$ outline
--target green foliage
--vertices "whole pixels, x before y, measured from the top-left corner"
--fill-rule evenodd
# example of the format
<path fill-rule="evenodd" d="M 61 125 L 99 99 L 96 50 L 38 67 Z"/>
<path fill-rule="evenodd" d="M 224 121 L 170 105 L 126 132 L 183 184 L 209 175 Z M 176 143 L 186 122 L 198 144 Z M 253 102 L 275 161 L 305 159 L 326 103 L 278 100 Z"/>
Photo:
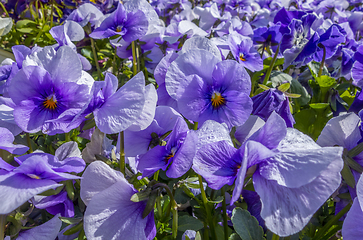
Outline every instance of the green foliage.
<path fill-rule="evenodd" d="M 243 240 L 262 240 L 266 239 L 262 236 L 264 235 L 262 227 L 259 224 L 256 218 L 252 216 L 251 215 L 248 211 L 237 207 L 233 210 L 232 217 L 231 219 L 235 230 L 241 238 Z"/>

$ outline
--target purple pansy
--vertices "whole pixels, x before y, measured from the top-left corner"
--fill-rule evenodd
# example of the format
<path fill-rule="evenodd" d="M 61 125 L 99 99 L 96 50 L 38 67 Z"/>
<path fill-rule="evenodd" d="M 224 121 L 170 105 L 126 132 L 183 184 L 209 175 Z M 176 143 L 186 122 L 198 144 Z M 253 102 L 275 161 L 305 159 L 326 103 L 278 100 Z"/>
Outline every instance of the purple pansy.
<path fill-rule="evenodd" d="M 361 175 L 357 183 L 357 197 L 354 198 L 353 204 L 350 209 L 343 223 L 342 230 L 342 235 L 344 238 L 344 240 L 351 240 L 360 239 L 363 233 L 363 231 L 361 227 L 360 227 L 363 223 L 363 178 Z"/>
<path fill-rule="evenodd" d="M 343 166 L 342 153 L 342 147 L 329 147 L 323 148 L 317 145 L 311 138 L 292 128 L 287 129 L 284 120 L 274 112 L 262 128 L 255 132 L 238 150 L 222 141 L 207 145 L 198 151 L 193 163 L 193 169 L 205 178 L 211 188 L 218 189 L 227 184 L 235 184 L 231 204 L 240 198 L 246 173 L 253 174 L 254 187 L 262 202 L 261 216 L 265 221 L 266 227 L 280 236 L 288 236 L 300 231 L 308 222 L 314 213 L 339 186 L 341 182 L 340 173 Z"/>
<path fill-rule="evenodd" d="M 166 170 L 166 175 L 170 178 L 176 178 L 180 177 L 188 171 L 191 167 L 196 150 L 197 135 L 193 131 L 189 131 L 188 127 L 185 121 L 181 118 L 177 118 L 175 125 L 165 146 L 160 145 L 156 146 L 150 150 L 140 157 L 138 164 L 138 168 L 143 174 L 143 176 L 150 176 L 159 169 Z"/>
<path fill-rule="evenodd" d="M 293 127 L 295 121 L 291 113 L 289 105 L 289 100 L 287 96 L 282 92 L 276 89 L 272 88 L 259 94 L 253 97 L 252 96 L 253 105 L 253 109 L 252 114 L 261 117 L 265 121 L 266 121 L 274 110 L 277 113 L 285 120 L 287 127 Z"/>
<path fill-rule="evenodd" d="M 0 214 L 7 214 L 14 210 L 30 199 L 34 196 L 48 190 L 64 186 L 58 182 L 67 180 L 80 179 L 80 177 L 66 173 L 67 172 L 76 172 L 84 170 L 85 165 L 84 161 L 77 157 L 73 157 L 67 158 L 61 161 L 56 157 L 52 155 L 44 153 L 32 153 L 34 154 L 25 155 L 15 158 L 15 161 L 21 166 L 15 167 L 0 159 L 0 166 L 2 170 L 0 176 L 0 197 L 2 204 L 0 207 Z"/>
<path fill-rule="evenodd" d="M 89 87 L 87 74 L 83 74 L 81 63 L 77 55 L 72 49 L 67 46 L 63 46 L 56 51 L 52 48 L 46 48 L 32 56 L 27 58 L 22 68 L 13 78 L 9 86 L 9 94 L 12 100 L 16 104 L 14 107 L 14 117 L 16 122 L 23 131 L 34 133 L 40 131 L 52 135 L 69 131 L 68 123 L 57 122 L 57 118 L 62 114 L 76 115 L 87 101 L 89 94 Z"/>
<path fill-rule="evenodd" d="M 252 102 L 249 96 L 251 84 L 249 76 L 244 68 L 235 61 L 229 60 L 221 61 L 210 52 L 203 50 L 196 49 L 185 52 L 172 62 L 167 71 L 165 82 L 167 91 L 172 98 L 176 99 L 180 113 L 190 120 L 202 123 L 207 120 L 214 120 L 218 122 L 225 122 L 230 127 L 237 125 L 242 125 L 249 115 L 252 109 Z"/>
<path fill-rule="evenodd" d="M 237 33 L 234 32 L 229 34 L 228 41 L 231 51 L 233 55 L 241 65 L 250 70 L 254 72 L 254 71 L 258 71 L 262 70 L 263 66 L 263 61 L 260 56 L 256 49 L 255 49 L 253 45 L 253 41 L 249 38 L 241 35 Z"/>
<path fill-rule="evenodd" d="M 18 237 L 15 239 L 22 240 L 43 240 L 56 239 L 57 236 L 60 230 L 62 225 L 62 221 L 59 219 L 59 215 L 56 215 L 50 220 L 44 223 L 43 224 L 28 230 L 19 233 Z"/>
<path fill-rule="evenodd" d="M 89 36 L 96 39 L 108 38 L 116 35 L 120 36 L 127 42 L 131 42 L 136 40 L 140 38 L 145 35 L 148 29 L 148 21 L 143 11 L 139 10 L 128 12 L 125 8 L 123 4 L 119 3 L 116 10 L 112 13 L 108 17 L 104 19 L 100 26 L 93 31 Z"/>
<path fill-rule="evenodd" d="M 81 197 L 87 206 L 84 217 L 84 228 L 86 236 L 89 240 L 102 239 L 118 239 L 150 240 L 155 237 L 156 231 L 153 211 L 143 219 L 142 214 L 146 206 L 146 202 L 133 202 L 130 200 L 132 195 L 138 192 L 124 177 L 121 172 L 113 170 L 103 162 L 99 161 L 95 161 L 89 165 L 84 173 L 81 183 Z"/>

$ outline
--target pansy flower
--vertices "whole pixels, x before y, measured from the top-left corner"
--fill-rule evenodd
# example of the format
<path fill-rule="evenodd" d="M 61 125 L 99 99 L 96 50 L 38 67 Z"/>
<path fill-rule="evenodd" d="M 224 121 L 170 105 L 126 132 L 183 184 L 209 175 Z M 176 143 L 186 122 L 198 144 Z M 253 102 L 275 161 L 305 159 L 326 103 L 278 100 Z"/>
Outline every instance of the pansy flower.
<path fill-rule="evenodd" d="M 89 36 L 96 39 L 101 39 L 111 37 L 116 35 L 120 36 L 127 42 L 131 42 L 140 38 L 145 35 L 148 29 L 148 21 L 144 13 L 140 10 L 128 12 L 125 8 L 124 5 L 119 2 L 117 9 L 106 18 L 103 21 L 100 26 L 93 31 Z"/>
<path fill-rule="evenodd" d="M 243 124 L 250 114 L 252 109 L 252 102 L 249 96 L 251 84 L 249 76 L 246 71 L 238 62 L 230 60 L 220 61 L 213 53 L 203 50 L 195 49 L 182 54 L 172 62 L 166 73 L 165 83 L 167 91 L 172 98 L 176 99 L 180 113 L 185 117 L 193 121 L 202 123 L 207 120 L 214 120 L 221 123 L 224 122 L 230 127 Z"/>
<path fill-rule="evenodd" d="M 99 161 L 95 161 L 88 166 L 84 173 L 81 183 L 81 189 L 80 196 L 87 206 L 84 217 L 84 228 L 87 239 L 93 240 L 100 239 L 110 239 L 119 240 L 123 239 L 146 240 L 154 239 L 156 232 L 153 210 L 144 219 L 142 215 L 146 206 L 146 201 L 134 202 L 130 200 L 133 195 L 138 192 L 132 185 L 128 183 L 121 172 L 113 170 L 103 162 Z"/>
<path fill-rule="evenodd" d="M 87 101 L 90 88 L 88 84 L 83 84 L 90 80 L 86 73 L 82 72 L 82 65 L 76 53 L 69 46 L 62 46 L 56 52 L 53 48 L 48 47 L 37 53 L 29 57 L 23 63 L 23 67 L 14 77 L 9 85 L 9 94 L 12 100 L 16 104 L 14 107 L 14 115 L 15 121 L 23 131 L 33 133 L 40 131 L 52 135 L 69 131 L 68 123 L 63 123 L 57 122 L 57 118 L 62 114 L 67 113 L 74 116 L 79 112 Z"/>
<path fill-rule="evenodd" d="M 203 146 L 197 153 L 193 163 L 193 168 L 196 172 L 204 177 L 212 189 L 219 189 L 226 184 L 231 185 L 235 182 L 231 204 L 238 200 L 242 192 L 246 174 L 253 174 L 253 185 L 262 202 L 261 215 L 267 228 L 280 236 L 288 236 L 300 231 L 309 221 L 313 215 L 333 192 L 338 188 L 341 182 L 340 173 L 343 167 L 342 152 L 342 147 L 320 147 L 308 136 L 292 128 L 287 128 L 283 119 L 274 112 L 264 126 L 254 133 L 240 148 L 236 149 L 223 141 Z"/>

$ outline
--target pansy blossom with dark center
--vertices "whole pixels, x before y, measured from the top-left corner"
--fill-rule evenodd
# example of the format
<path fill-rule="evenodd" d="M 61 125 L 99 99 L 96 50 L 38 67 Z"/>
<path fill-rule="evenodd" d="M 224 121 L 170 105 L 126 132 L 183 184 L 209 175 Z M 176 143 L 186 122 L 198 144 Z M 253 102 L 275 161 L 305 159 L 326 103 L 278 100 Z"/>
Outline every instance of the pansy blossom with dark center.
<path fill-rule="evenodd" d="M 253 41 L 249 38 L 241 35 L 235 32 L 231 32 L 228 38 L 228 43 L 230 48 L 233 55 L 241 65 L 248 69 L 252 71 L 258 71 L 262 70 L 263 66 L 263 62 L 260 56 L 260 55 L 254 47 L 253 45 Z"/>
<path fill-rule="evenodd" d="M 117 9 L 101 23 L 100 27 L 96 28 L 89 36 L 96 39 L 101 39 L 111 37 L 117 35 L 121 36 L 127 42 L 131 42 L 140 38 L 144 36 L 148 29 L 148 21 L 144 13 L 140 10 L 128 12 L 123 5 L 119 2 Z"/>
<path fill-rule="evenodd" d="M 173 61 L 167 71 L 165 81 L 166 89 L 171 97 L 177 101 L 179 111 L 186 118 L 201 124 L 207 120 L 214 120 L 221 123 L 226 123 L 228 127 L 238 125 L 242 125 L 252 110 L 252 102 L 249 95 L 251 85 L 250 78 L 242 65 L 233 60 L 220 61 L 215 55 L 208 51 L 195 49 L 195 50 L 185 52 Z"/>
<path fill-rule="evenodd" d="M 140 157 L 138 165 L 139 170 L 143 173 L 143 176 L 150 176 L 155 172 L 160 169 L 166 171 L 166 175 L 171 178 L 176 178 L 180 177 L 188 171 L 191 167 L 196 150 L 197 135 L 193 131 L 189 131 L 188 126 L 182 118 L 178 118 L 167 142 L 166 145 L 161 146 L 161 145 L 156 146 Z"/>

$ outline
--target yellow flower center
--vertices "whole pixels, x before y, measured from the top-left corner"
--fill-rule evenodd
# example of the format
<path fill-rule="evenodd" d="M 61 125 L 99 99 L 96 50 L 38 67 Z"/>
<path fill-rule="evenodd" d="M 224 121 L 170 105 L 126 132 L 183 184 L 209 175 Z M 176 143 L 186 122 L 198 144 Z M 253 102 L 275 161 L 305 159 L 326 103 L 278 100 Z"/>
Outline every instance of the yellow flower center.
<path fill-rule="evenodd" d="M 122 26 L 117 26 L 116 31 L 117 32 L 121 32 L 122 30 Z"/>
<path fill-rule="evenodd" d="M 165 162 L 166 162 L 173 157 L 174 157 L 177 150 L 177 149 L 178 148 L 174 147 L 171 149 L 171 153 L 165 157 Z"/>
<path fill-rule="evenodd" d="M 211 102 L 213 107 L 218 107 L 224 104 L 225 102 L 225 100 L 223 96 L 218 92 L 214 92 L 211 97 Z"/>
<path fill-rule="evenodd" d="M 40 179 L 42 178 L 34 174 L 27 174 L 28 177 L 35 179 Z"/>
<path fill-rule="evenodd" d="M 51 110 L 55 110 L 57 106 L 57 101 L 54 94 L 53 94 L 49 96 L 44 100 L 43 105 L 46 108 Z"/>
<path fill-rule="evenodd" d="M 241 61 L 246 61 L 246 58 L 245 58 L 243 53 L 240 53 L 239 58 Z"/>

